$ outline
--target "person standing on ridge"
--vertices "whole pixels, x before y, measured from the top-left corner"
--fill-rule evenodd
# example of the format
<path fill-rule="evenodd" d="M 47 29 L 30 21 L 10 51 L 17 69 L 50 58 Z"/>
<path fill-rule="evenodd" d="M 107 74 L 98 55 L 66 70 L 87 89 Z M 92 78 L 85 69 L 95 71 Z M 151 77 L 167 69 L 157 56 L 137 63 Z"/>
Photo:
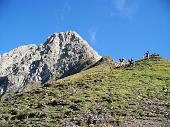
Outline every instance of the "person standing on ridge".
<path fill-rule="evenodd" d="M 144 58 L 149 59 L 150 58 L 150 54 L 148 50 L 144 55 Z"/>
<path fill-rule="evenodd" d="M 129 64 L 130 67 L 134 67 L 135 66 L 135 62 L 133 58 L 129 58 L 128 60 Z"/>

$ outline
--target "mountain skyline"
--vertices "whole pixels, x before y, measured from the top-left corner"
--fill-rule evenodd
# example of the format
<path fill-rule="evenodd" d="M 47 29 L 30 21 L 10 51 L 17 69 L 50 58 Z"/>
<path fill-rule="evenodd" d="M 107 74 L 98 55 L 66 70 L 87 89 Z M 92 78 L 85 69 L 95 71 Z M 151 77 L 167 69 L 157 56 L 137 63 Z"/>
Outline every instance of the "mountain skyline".
<path fill-rule="evenodd" d="M 131 57 L 137 59 L 141 58 L 144 53 L 148 50 L 152 53 L 158 53 L 167 58 L 170 59 L 169 53 L 170 49 L 169 45 L 170 39 L 169 32 L 170 34 L 170 27 L 169 4 L 168 0 L 149 0 L 151 1 L 143 0 L 106 0 L 96 1 L 98 0 L 90 1 L 81 1 L 75 0 L 73 1 L 69 0 L 57 1 L 53 0 L 47 1 L 39 1 L 41 0 L 34 1 L 32 0 L 28 1 L 16 0 L 18 1 L 10 0 L 0 0 L 0 28 L 1 26 L 0 37 L 1 47 L 0 54 L 7 52 L 19 46 L 30 44 L 34 43 L 38 45 L 44 41 L 47 37 L 56 32 L 68 31 L 72 30 L 78 32 L 99 54 L 103 56 L 109 55 L 117 60 L 122 57 L 128 58 Z"/>
<path fill-rule="evenodd" d="M 152 126 L 157 127 L 169 127 L 170 123 L 170 48 L 169 44 L 170 40 L 170 15 L 169 0 L 87 0 L 85 1 L 75 0 L 0 0 L 0 40 L 1 44 L 0 55 L 0 127 L 12 126 L 45 127 L 87 127 L 136 127 L 141 126 L 148 127 Z"/>

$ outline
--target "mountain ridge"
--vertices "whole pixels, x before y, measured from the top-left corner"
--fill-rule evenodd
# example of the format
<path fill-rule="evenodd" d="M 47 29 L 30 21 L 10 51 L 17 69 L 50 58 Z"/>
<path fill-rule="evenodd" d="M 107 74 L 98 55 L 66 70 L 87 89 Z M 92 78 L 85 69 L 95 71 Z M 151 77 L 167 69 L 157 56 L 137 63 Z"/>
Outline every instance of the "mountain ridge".
<path fill-rule="evenodd" d="M 137 61 L 135 67 L 115 67 L 112 57 L 105 57 L 96 65 L 88 69 L 72 75 L 44 85 L 38 88 L 30 89 L 17 94 L 0 102 L 0 122 L 2 125 L 19 126 L 42 126 L 46 127 L 50 126 L 73 127 L 85 126 L 96 127 L 101 127 L 106 126 L 110 127 L 114 126 L 129 127 L 137 126 L 152 127 L 169 127 L 170 123 L 170 62 L 158 55 L 151 55 L 150 59 L 144 59 Z"/>

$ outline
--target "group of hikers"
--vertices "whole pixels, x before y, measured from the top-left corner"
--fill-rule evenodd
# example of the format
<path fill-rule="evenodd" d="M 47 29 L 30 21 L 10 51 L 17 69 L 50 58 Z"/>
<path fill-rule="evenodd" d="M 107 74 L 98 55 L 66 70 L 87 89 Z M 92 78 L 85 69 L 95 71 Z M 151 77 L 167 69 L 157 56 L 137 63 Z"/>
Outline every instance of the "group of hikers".
<path fill-rule="evenodd" d="M 135 62 L 133 58 L 129 58 L 128 61 L 128 66 L 133 67 L 135 66 Z M 125 58 L 120 58 L 119 61 L 121 66 L 122 66 L 126 65 L 126 61 Z M 144 59 L 149 59 L 150 58 L 150 54 L 148 50 L 144 55 L 143 58 Z"/>

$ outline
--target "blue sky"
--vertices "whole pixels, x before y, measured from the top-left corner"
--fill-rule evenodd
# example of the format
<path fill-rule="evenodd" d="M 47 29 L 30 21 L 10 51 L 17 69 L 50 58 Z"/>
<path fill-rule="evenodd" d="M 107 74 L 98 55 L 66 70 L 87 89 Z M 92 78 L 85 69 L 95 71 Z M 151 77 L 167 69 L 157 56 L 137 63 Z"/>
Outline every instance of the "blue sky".
<path fill-rule="evenodd" d="M 131 57 L 138 59 L 148 50 L 152 53 L 160 53 L 162 56 L 170 59 L 170 0 L 0 0 L 0 55 L 18 46 L 32 43 L 39 44 L 46 40 L 49 35 L 55 32 L 68 31 L 70 30 L 77 31 L 100 55 L 105 56 L 109 55 L 110 56 L 117 60 L 118 58 L 123 57 L 127 58 Z"/>

